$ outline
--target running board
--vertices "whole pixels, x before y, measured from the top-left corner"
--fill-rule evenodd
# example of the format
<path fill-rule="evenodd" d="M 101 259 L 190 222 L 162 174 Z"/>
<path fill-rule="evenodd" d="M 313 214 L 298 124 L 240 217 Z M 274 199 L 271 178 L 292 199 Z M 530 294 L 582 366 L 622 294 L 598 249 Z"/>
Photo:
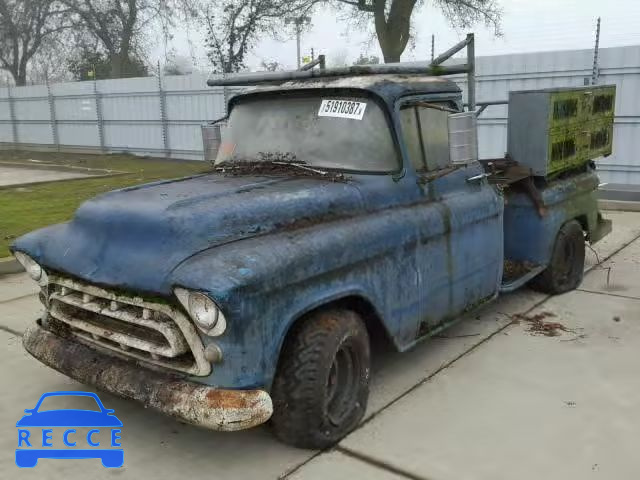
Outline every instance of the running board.
<path fill-rule="evenodd" d="M 546 266 L 537 266 L 520 277 L 519 277 L 510 282 L 501 284 L 500 289 L 500 293 L 507 293 L 512 292 L 519 288 L 535 277 L 546 269 Z"/>

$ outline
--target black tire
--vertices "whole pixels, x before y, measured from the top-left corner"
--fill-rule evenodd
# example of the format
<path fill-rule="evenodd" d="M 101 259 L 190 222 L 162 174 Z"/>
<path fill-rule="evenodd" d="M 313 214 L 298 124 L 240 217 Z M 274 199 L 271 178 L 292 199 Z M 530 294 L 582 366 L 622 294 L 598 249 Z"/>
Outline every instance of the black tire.
<path fill-rule="evenodd" d="M 571 220 L 561 227 L 557 235 L 552 254 L 550 263 L 546 270 L 530 282 L 530 286 L 536 290 L 550 294 L 560 294 L 577 288 L 582 281 L 584 272 L 585 250 L 585 237 L 581 226 L 576 220 Z"/>
<path fill-rule="evenodd" d="M 274 408 L 271 424 L 275 436 L 283 442 L 297 447 L 320 449 L 333 445 L 357 426 L 365 413 L 369 391 L 370 365 L 370 347 L 368 334 L 364 323 L 356 313 L 346 310 L 328 310 L 312 314 L 298 322 L 288 336 L 281 355 L 271 392 Z"/>

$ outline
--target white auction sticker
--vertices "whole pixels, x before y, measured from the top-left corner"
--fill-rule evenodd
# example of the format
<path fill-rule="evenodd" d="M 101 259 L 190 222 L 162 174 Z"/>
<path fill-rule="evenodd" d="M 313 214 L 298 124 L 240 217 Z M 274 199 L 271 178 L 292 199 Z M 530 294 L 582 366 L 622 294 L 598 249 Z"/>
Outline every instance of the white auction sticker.
<path fill-rule="evenodd" d="M 341 100 L 323 99 L 318 112 L 318 116 L 345 118 L 362 120 L 367 103 L 347 100 Z"/>

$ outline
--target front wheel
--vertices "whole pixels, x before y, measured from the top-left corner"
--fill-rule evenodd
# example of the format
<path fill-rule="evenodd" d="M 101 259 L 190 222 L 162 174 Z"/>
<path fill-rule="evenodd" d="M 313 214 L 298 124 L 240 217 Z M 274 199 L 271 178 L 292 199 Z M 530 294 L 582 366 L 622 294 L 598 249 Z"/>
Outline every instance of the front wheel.
<path fill-rule="evenodd" d="M 571 220 L 561 227 L 557 235 L 552 254 L 550 263 L 545 271 L 543 272 L 531 282 L 531 286 L 536 290 L 551 294 L 561 294 L 576 288 L 580 285 L 584 273 L 585 251 L 585 237 L 581 226 L 576 220 Z"/>
<path fill-rule="evenodd" d="M 274 406 L 274 413 L 271 419 L 271 424 L 276 437 L 285 443 L 302 448 L 325 448 L 334 444 L 356 427 L 364 415 L 368 398 L 370 370 L 370 349 L 368 333 L 362 320 L 356 313 L 346 310 L 328 310 L 311 314 L 294 326 L 285 343 L 271 393 Z"/>

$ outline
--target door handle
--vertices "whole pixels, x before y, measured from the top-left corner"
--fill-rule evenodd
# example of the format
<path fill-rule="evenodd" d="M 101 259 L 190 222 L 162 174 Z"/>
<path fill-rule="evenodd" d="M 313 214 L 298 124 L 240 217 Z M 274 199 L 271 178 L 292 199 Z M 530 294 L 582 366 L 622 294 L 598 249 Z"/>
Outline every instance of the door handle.
<path fill-rule="evenodd" d="M 484 178 L 486 178 L 490 176 L 492 174 L 487 173 L 483 173 L 468 178 L 465 180 L 469 183 L 479 182 Z"/>

